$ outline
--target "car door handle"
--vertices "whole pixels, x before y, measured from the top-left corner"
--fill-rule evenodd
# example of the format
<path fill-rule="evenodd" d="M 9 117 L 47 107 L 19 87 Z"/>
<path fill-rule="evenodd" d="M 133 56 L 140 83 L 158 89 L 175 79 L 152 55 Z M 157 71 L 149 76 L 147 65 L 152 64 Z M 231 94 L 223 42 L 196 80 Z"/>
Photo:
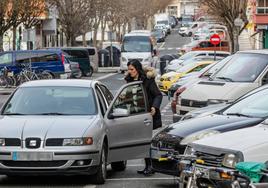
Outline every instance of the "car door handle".
<path fill-rule="evenodd" d="M 145 125 L 148 126 L 152 123 L 152 121 L 148 119 L 145 119 L 144 122 Z"/>

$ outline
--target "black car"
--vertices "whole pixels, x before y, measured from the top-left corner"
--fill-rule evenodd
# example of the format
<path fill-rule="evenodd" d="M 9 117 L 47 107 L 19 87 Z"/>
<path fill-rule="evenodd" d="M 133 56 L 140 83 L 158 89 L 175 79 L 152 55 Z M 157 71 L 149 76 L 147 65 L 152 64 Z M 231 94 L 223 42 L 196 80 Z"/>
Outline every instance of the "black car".
<path fill-rule="evenodd" d="M 227 107 L 212 114 L 198 118 L 191 119 L 172 124 L 162 130 L 155 135 L 152 141 L 151 148 L 151 152 L 152 166 L 155 171 L 158 172 L 171 175 L 179 175 L 179 171 L 177 167 L 177 161 L 164 161 L 160 162 L 159 159 L 168 152 L 172 152 L 176 151 L 180 154 L 183 154 L 187 145 L 188 144 L 197 140 L 216 134 L 220 133 L 249 127 L 254 126 L 258 124 L 268 117 L 268 103 L 264 103 L 265 99 L 268 100 L 268 86 L 263 86 L 256 89 L 243 96 Z"/>
<path fill-rule="evenodd" d="M 152 33 L 152 34 L 156 39 L 158 43 L 163 42 L 165 42 L 165 35 L 162 30 L 154 30 Z"/>

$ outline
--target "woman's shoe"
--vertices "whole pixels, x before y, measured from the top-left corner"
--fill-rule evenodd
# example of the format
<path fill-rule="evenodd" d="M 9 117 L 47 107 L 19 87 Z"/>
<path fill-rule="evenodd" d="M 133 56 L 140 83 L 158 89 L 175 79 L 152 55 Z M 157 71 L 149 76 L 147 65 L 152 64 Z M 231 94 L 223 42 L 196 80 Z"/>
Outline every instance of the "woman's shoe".
<path fill-rule="evenodd" d="M 142 170 L 138 170 L 137 173 L 140 174 L 145 174 L 143 173 L 149 169 L 146 168 Z"/>
<path fill-rule="evenodd" d="M 155 173 L 152 169 L 148 169 L 146 170 L 145 170 L 143 174 L 146 176 L 151 176 Z"/>

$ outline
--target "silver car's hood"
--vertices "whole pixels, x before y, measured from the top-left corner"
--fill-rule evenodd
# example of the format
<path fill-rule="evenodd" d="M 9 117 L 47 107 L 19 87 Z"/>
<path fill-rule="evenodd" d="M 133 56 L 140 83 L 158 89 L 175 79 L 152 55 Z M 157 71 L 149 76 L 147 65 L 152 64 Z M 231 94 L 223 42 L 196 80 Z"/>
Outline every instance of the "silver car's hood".
<path fill-rule="evenodd" d="M 43 140 L 47 138 L 69 138 L 82 137 L 85 132 L 89 127 L 89 126 L 93 124 L 97 117 L 98 116 L 92 116 L 0 116 L 0 138 L 19 138 L 24 140 L 29 137 L 35 137 L 39 138 Z"/>

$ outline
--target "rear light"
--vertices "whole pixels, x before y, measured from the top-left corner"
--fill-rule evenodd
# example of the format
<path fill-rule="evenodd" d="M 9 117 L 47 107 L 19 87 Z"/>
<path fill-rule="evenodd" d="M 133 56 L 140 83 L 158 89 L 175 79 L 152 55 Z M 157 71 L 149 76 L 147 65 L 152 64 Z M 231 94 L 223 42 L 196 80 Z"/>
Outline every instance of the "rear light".
<path fill-rule="evenodd" d="M 173 113 L 174 114 L 178 113 L 176 111 L 177 100 L 172 100 L 171 104 L 171 108 Z"/>
<path fill-rule="evenodd" d="M 61 54 L 61 57 L 62 65 L 66 64 L 65 63 L 65 59 L 63 54 Z"/>
<path fill-rule="evenodd" d="M 174 94 L 173 99 L 173 101 L 171 103 L 171 107 L 172 111 L 174 114 L 177 113 L 176 108 L 176 106 L 178 102 L 178 97 L 182 92 L 186 90 L 186 87 L 181 87 L 179 88 L 178 88 Z"/>

